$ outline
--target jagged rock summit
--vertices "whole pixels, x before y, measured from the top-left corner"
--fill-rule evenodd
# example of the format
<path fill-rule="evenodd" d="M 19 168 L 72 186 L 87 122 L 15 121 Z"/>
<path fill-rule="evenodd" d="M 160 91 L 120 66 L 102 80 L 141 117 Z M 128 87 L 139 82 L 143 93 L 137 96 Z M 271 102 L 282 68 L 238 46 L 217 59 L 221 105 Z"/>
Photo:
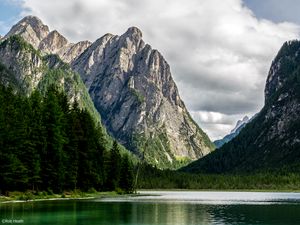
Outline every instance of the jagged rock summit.
<path fill-rule="evenodd" d="M 34 16 L 27 16 L 11 28 L 11 30 L 4 36 L 7 38 L 14 35 L 18 35 L 25 39 L 29 43 L 35 48 L 40 50 L 44 53 L 49 54 L 49 53 L 53 54 L 57 54 L 62 60 L 68 63 L 72 61 L 84 51 L 92 42 L 86 41 L 82 41 L 75 44 L 68 41 L 65 37 L 55 30 L 50 32 L 49 27 L 43 23 L 40 19 Z"/>
<path fill-rule="evenodd" d="M 24 38 L 27 42 L 31 44 L 33 47 L 38 48 L 40 42 L 45 38 L 46 38 L 49 33 L 49 28 L 46 24 L 45 26 L 40 19 L 34 16 L 28 16 L 24 18 L 11 28 L 11 29 L 5 36 L 5 38 L 15 35 L 19 35 Z"/>
<path fill-rule="evenodd" d="M 46 55 L 50 53 L 59 55 L 63 61 L 69 63 L 74 71 L 79 73 L 97 109 L 101 115 L 102 121 L 109 133 L 130 150 L 148 162 L 160 168 L 177 168 L 191 161 L 202 157 L 213 150 L 214 146 L 206 135 L 192 119 L 179 95 L 178 90 L 171 74 L 170 66 L 159 52 L 143 41 L 141 31 L 135 27 L 131 27 L 121 36 L 109 34 L 103 36 L 92 43 L 88 42 L 80 42 L 76 44 L 69 43 L 67 39 L 56 31 L 50 32 L 48 27 L 44 25 L 38 18 L 29 16 L 25 18 L 13 27 L 6 37 L 18 34 Z"/>
<path fill-rule="evenodd" d="M 248 116 L 244 116 L 242 120 L 238 120 L 234 129 L 233 130 L 232 129 L 230 133 L 235 133 L 244 125 L 249 122 L 249 118 Z"/>
<path fill-rule="evenodd" d="M 230 141 L 237 136 L 250 120 L 248 116 L 244 116 L 242 120 L 238 120 L 235 127 L 231 131 L 228 135 L 224 136 L 223 138 L 219 140 L 215 140 L 214 143 L 217 149 L 218 148 L 222 147 L 222 146 Z"/>

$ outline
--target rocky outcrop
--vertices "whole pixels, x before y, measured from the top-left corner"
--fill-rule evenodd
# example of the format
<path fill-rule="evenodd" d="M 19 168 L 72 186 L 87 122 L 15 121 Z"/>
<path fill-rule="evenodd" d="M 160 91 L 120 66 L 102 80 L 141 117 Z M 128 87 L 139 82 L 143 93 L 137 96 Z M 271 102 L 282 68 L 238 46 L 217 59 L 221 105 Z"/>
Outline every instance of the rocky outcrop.
<path fill-rule="evenodd" d="M 14 35 L 18 35 L 22 37 L 29 43 L 34 47 L 37 49 L 39 45 L 40 42 L 45 38 L 46 38 L 49 33 L 49 29 L 48 26 L 44 25 L 40 19 L 36 17 L 32 16 L 28 16 L 24 18 L 11 28 L 11 29 L 5 36 L 5 38 L 7 38 Z"/>
<path fill-rule="evenodd" d="M 183 169 L 184 171 L 197 172 L 211 172 L 215 173 L 232 172 L 251 172 L 261 170 L 276 170 L 284 168 L 284 171 L 300 171 L 300 88 L 300 41 L 290 41 L 285 43 L 272 63 L 268 76 L 265 89 L 265 105 L 259 113 L 240 133 L 237 137 L 219 149 L 200 160 L 193 163 Z"/>
<path fill-rule="evenodd" d="M 177 87 L 171 76 L 170 66 L 159 52 L 143 41 L 141 31 L 135 27 L 131 27 L 121 36 L 107 34 L 97 40 L 82 54 L 72 64 L 72 68 L 80 74 L 109 132 L 128 148 L 140 155 L 144 154 L 147 161 L 160 167 L 176 167 L 180 165 L 179 161 L 194 160 L 204 156 L 213 150 L 213 146 L 207 136 L 191 118 L 183 102 L 180 98 Z"/>
<path fill-rule="evenodd" d="M 56 54 L 65 62 L 69 63 L 73 61 L 77 57 L 92 43 L 88 41 L 82 41 L 75 44 L 68 41 L 65 37 L 55 30 L 50 32 L 48 26 L 44 25 L 40 19 L 36 17 L 32 16 L 27 16 L 15 25 L 12 28 L 5 37 L 6 38 L 10 37 L 14 35 L 18 35 L 20 36 L 29 43 L 36 49 L 40 49 L 42 53 L 47 54 Z"/>
<path fill-rule="evenodd" d="M 214 143 L 217 149 L 223 146 L 224 144 L 229 142 L 230 141 L 239 134 L 242 129 L 243 129 L 250 120 L 247 115 L 242 120 L 238 120 L 235 127 L 229 134 L 225 136 L 221 139 L 219 140 L 215 140 Z"/>

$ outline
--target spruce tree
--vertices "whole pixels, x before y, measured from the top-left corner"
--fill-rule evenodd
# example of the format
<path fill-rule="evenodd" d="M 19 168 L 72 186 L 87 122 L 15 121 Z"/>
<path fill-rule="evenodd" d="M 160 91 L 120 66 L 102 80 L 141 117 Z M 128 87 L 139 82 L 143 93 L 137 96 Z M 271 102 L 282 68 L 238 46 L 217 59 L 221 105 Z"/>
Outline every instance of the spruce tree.
<path fill-rule="evenodd" d="M 68 181 L 65 188 L 73 190 L 77 189 L 78 174 L 79 160 L 79 141 L 82 136 L 83 136 L 83 132 L 81 127 L 80 116 L 80 110 L 77 102 L 76 99 L 74 103 L 71 110 L 68 114 L 67 125 L 67 131 L 68 129 L 67 136 L 68 142 L 65 146 L 66 160 L 66 180 Z"/>
<path fill-rule="evenodd" d="M 65 157 L 63 149 L 66 140 L 65 137 L 63 125 L 64 125 L 64 116 L 63 111 L 59 104 L 58 96 L 58 92 L 55 87 L 51 87 L 47 92 L 44 101 L 43 108 L 44 124 L 46 128 L 46 147 L 43 153 L 42 162 L 42 168 L 43 180 L 44 188 L 49 188 L 56 192 L 61 192 L 63 188 L 65 177 L 65 169 L 64 165 Z"/>
<path fill-rule="evenodd" d="M 106 180 L 107 188 L 110 190 L 114 190 L 118 187 L 119 187 L 120 172 L 121 168 L 121 156 L 119 150 L 118 144 L 116 140 L 114 140 L 112 148 L 110 152 L 108 164 L 108 170 Z"/>
<path fill-rule="evenodd" d="M 130 162 L 127 154 L 125 154 L 122 159 L 122 164 L 121 169 L 120 180 L 119 185 L 121 189 L 127 193 L 132 193 L 133 191 L 133 183 L 134 181 L 133 168 L 132 164 Z"/>

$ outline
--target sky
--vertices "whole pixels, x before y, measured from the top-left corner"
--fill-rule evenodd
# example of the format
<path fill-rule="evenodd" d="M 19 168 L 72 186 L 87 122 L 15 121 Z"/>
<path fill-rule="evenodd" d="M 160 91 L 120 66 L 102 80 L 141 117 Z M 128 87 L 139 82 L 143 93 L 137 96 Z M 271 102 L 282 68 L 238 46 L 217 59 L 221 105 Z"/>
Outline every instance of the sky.
<path fill-rule="evenodd" d="M 107 33 L 122 35 L 128 27 L 137 26 L 143 33 L 143 39 L 153 47 L 161 52 L 170 65 L 173 77 L 178 87 L 181 96 L 192 116 L 199 125 L 209 136 L 213 140 L 221 138 L 230 132 L 234 127 L 237 121 L 246 115 L 251 116 L 258 112 L 264 104 L 264 88 L 271 62 L 284 42 L 293 39 L 298 39 L 300 35 L 300 0 L 187 0 L 87 0 L 0 0 L 0 34 L 4 35 L 12 25 L 24 16 L 29 15 L 37 16 L 52 29 L 56 29 L 71 41 L 89 40 L 93 41 Z"/>

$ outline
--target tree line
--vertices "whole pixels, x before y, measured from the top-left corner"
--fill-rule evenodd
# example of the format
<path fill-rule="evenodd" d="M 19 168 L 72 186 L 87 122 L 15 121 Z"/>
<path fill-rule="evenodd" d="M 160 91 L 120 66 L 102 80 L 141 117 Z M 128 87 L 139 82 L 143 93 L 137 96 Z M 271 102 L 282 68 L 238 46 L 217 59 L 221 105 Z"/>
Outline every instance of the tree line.
<path fill-rule="evenodd" d="M 120 189 L 128 193 L 133 192 L 133 166 L 127 154 L 120 155 L 118 143 L 114 140 L 113 147 L 109 146 L 105 133 L 101 124 L 96 124 L 91 115 L 84 109 L 80 109 L 76 100 L 71 105 L 65 94 L 52 85 L 43 97 L 39 91 L 35 91 L 28 97 L 18 94 L 11 88 L 0 85 L 0 194 L 4 194 L 10 191 L 24 191 L 28 190 L 39 191 L 48 191 L 56 193 L 60 193 L 66 190 L 78 190 L 87 191 L 92 188 L 98 191 L 107 191 Z"/>
<path fill-rule="evenodd" d="M 279 190 L 300 191 L 300 174 L 297 165 L 292 166 L 296 168 L 292 171 L 290 167 L 281 168 L 276 170 L 273 169 L 269 170 L 263 170 L 251 173 L 222 173 L 224 174 L 188 173 L 179 171 L 163 170 L 158 169 L 149 165 L 143 164 L 141 167 L 138 183 L 138 189 L 171 189 L 214 190 L 273 190 L 277 191 Z"/>

